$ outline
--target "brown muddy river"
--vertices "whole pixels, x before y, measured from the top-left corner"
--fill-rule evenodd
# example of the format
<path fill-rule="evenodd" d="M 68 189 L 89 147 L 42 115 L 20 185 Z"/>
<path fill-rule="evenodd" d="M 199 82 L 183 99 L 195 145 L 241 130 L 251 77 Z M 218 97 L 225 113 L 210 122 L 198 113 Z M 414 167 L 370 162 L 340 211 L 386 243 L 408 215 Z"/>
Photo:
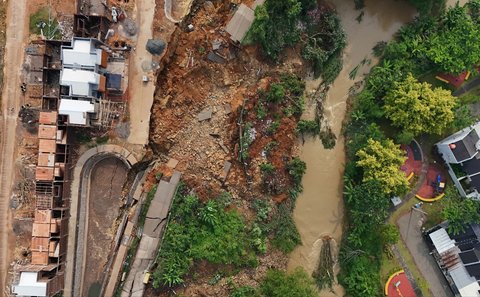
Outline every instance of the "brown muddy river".
<path fill-rule="evenodd" d="M 350 0 L 334 1 L 348 37 L 348 43 L 344 56 L 344 67 L 338 78 L 331 87 L 326 99 L 325 110 L 325 116 L 333 131 L 338 139 L 335 148 L 331 150 L 325 150 L 319 139 L 308 139 L 301 148 L 300 156 L 307 164 L 307 170 L 303 180 L 304 191 L 298 199 L 294 213 L 294 219 L 301 235 L 303 244 L 296 249 L 291 255 L 289 263 L 289 270 L 301 265 L 309 273 L 313 272 L 319 257 L 321 245 L 321 238 L 326 235 L 331 236 L 338 244 L 342 235 L 343 208 L 342 191 L 343 183 L 342 179 L 345 160 L 344 141 L 340 134 L 345 112 L 349 88 L 357 81 L 361 80 L 364 74 L 368 72 L 374 61 L 370 66 L 366 65 L 360 68 L 354 81 L 349 78 L 349 73 L 365 58 L 373 60 L 371 55 L 372 49 L 377 42 L 390 40 L 395 32 L 404 24 L 410 21 L 416 13 L 405 1 L 383 0 L 365 0 L 365 6 L 363 19 L 359 24 L 355 19 L 361 12 L 354 9 L 354 2 Z M 316 89 L 318 82 L 312 81 L 306 86 L 312 90 Z M 332 293 L 325 291 L 320 296 L 336 296 Z M 342 295 L 342 288 L 335 288 L 337 295 Z M 307 112 L 306 116 L 313 116 Z"/>
<path fill-rule="evenodd" d="M 361 12 L 354 9 L 354 2 L 350 0 L 336 0 L 335 4 L 343 25 L 347 33 L 348 43 L 344 56 L 344 67 L 338 78 L 331 87 L 326 99 L 325 110 L 325 116 L 333 131 L 338 138 L 335 148 L 331 150 L 325 150 L 318 139 L 308 139 L 301 148 L 300 156 L 307 164 L 307 170 L 303 180 L 304 191 L 298 199 L 294 213 L 294 219 L 301 235 L 303 244 L 291 253 L 288 267 L 290 271 L 298 266 L 303 266 L 308 273 L 312 273 L 318 261 L 321 245 L 321 238 L 327 235 L 333 237 L 338 244 L 342 236 L 343 208 L 342 188 L 343 184 L 342 176 L 345 161 L 344 140 L 340 134 L 343 119 L 345 115 L 346 103 L 349 89 L 357 81 L 361 80 L 375 62 L 371 53 L 374 46 L 377 42 L 390 40 L 395 32 L 404 24 L 412 20 L 417 12 L 404 1 L 386 0 L 365 0 L 364 16 L 359 24 L 355 19 Z M 349 74 L 364 58 L 372 59 L 372 64 L 361 67 L 358 72 L 355 80 L 349 79 Z M 343 296 L 343 289 L 338 285 L 333 293 L 326 291 L 322 291 L 320 296 Z M 307 91 L 315 90 L 319 82 L 314 80 L 307 82 Z M 313 106 L 304 116 L 308 118 L 313 118 Z M 453 6 L 458 1 L 454 0 L 447 0 L 448 5 Z M 460 5 L 466 4 L 467 0 L 460 0 Z"/>

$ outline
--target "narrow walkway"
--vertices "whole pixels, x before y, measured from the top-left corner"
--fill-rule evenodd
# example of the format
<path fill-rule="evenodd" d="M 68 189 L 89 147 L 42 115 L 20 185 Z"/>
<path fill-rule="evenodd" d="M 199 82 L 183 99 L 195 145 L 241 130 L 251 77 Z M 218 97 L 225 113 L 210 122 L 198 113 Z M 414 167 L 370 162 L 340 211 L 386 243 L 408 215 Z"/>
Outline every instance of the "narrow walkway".
<path fill-rule="evenodd" d="M 122 289 L 121 297 L 139 297 L 143 296 L 145 285 L 143 281 L 145 274 L 151 267 L 155 260 L 157 254 L 158 248 L 161 243 L 166 226 L 169 212 L 181 175 L 181 173 L 175 170 L 169 182 L 162 180 L 159 182 L 157 190 L 146 215 L 146 218 L 142 236 L 134 260 Z"/>
<path fill-rule="evenodd" d="M 395 211 L 399 211 L 399 209 L 403 204 L 407 203 L 410 199 L 414 198 L 419 189 L 421 188 L 426 178 L 429 166 L 428 161 L 423 152 L 421 145 L 415 140 L 413 140 L 416 144 L 420 150 L 422 164 L 419 176 L 414 187 L 405 195 L 400 205 L 398 205 Z M 417 296 L 418 297 L 424 297 L 419 287 L 417 282 L 411 273 L 410 269 L 407 265 L 405 260 L 399 251 L 397 245 L 393 245 L 393 248 L 392 248 L 397 259 L 401 265 L 407 277 L 411 283 Z"/>
<path fill-rule="evenodd" d="M 415 211 L 410 214 L 406 214 L 397 220 L 397 224 L 399 228 L 402 240 L 403 240 L 415 264 L 424 280 L 427 284 L 432 296 L 453 297 L 447 283 L 445 278 L 438 267 L 436 262 L 430 252 L 427 245 L 424 240 L 421 228 L 424 221 L 424 215 Z"/>
<path fill-rule="evenodd" d="M 480 76 L 477 76 L 461 87 L 453 92 L 452 95 L 456 97 L 460 96 L 475 88 L 480 86 Z"/>
<path fill-rule="evenodd" d="M 408 266 L 407 265 L 405 260 L 400 253 L 396 245 L 394 245 L 392 249 L 395 255 L 395 256 L 401 265 L 404 271 L 414 290 L 417 297 L 423 297 L 423 295 L 419 287 Z"/>

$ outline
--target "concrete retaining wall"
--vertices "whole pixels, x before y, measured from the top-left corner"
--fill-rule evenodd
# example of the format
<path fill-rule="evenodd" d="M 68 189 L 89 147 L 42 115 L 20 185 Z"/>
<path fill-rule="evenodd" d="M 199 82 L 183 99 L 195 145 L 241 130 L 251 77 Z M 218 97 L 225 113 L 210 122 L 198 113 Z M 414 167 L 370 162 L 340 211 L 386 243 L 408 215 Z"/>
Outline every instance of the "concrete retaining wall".
<path fill-rule="evenodd" d="M 88 201 L 88 197 L 91 169 L 100 161 L 106 158 L 115 157 L 123 161 L 129 169 L 138 162 L 135 156 L 129 151 L 123 147 L 117 145 L 108 144 L 95 147 L 85 152 L 78 160 L 74 168 L 71 188 L 69 229 L 68 248 L 67 253 L 64 297 L 79 296 L 80 292 L 74 292 L 74 279 L 82 279 L 74 276 L 82 271 L 77 268 L 83 266 L 75 264 L 77 257 L 86 253 L 81 249 L 77 249 L 77 238 L 83 242 L 83 238 L 78 238 L 80 236 L 77 233 L 80 227 L 84 227 L 88 217 L 88 211 L 81 207 L 80 200 Z M 75 288 L 79 288 L 79 284 L 75 284 Z"/>

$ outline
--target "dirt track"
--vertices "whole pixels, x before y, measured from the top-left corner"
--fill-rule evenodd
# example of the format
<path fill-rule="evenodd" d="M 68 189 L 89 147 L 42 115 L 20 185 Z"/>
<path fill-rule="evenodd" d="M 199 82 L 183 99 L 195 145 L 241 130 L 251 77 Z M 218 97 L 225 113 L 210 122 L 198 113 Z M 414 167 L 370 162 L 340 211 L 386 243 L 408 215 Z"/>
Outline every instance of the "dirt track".
<path fill-rule="evenodd" d="M 25 38 L 26 29 L 26 0 L 11 0 L 8 7 L 7 16 L 6 51 L 4 59 L 5 60 L 4 71 L 4 84 L 2 96 L 1 142 L 0 175 L 0 265 L 1 269 L 0 276 L 0 287 L 5 288 L 9 258 L 8 251 L 13 249 L 13 246 L 9 246 L 8 234 L 11 229 L 9 207 L 8 207 L 11 196 L 12 184 L 12 179 L 14 168 L 16 137 L 17 116 L 21 102 L 19 86 L 21 81 L 21 69 L 18 65 L 22 65 L 24 53 L 23 47 Z"/>
<path fill-rule="evenodd" d="M 130 126 L 130 134 L 128 140 L 129 143 L 134 144 L 146 145 L 148 143 L 149 125 L 150 111 L 153 101 L 153 96 L 155 88 L 155 82 L 150 81 L 142 84 L 142 76 L 146 75 L 153 79 L 153 75 L 143 71 L 142 67 L 142 63 L 147 63 L 152 61 L 152 55 L 146 51 L 146 44 L 148 39 L 152 38 L 152 26 L 155 8 L 155 1 L 138 0 L 136 3 L 137 7 L 137 22 L 139 26 L 139 30 L 136 48 L 131 57 L 131 72 L 129 75 L 129 86 L 130 100 L 129 104 Z"/>

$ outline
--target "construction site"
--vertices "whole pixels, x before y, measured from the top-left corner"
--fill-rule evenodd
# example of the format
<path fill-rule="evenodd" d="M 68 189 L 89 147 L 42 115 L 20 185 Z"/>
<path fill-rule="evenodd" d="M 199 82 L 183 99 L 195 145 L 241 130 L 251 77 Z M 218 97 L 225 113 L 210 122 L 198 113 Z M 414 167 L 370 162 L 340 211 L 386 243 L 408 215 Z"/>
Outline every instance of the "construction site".
<path fill-rule="evenodd" d="M 151 269 L 157 265 L 156 256 L 162 242 L 172 201 L 181 179 L 204 202 L 224 191 L 230 193 L 237 209 L 249 222 L 253 220 L 252 200 L 268 193 L 267 203 L 273 206 L 287 201 L 287 189 L 292 182 L 286 165 L 296 155 L 298 140 L 295 128 L 301 114 L 292 103 L 268 107 L 272 113 L 259 118 L 257 110 L 263 108 L 262 95 L 272 84 L 281 82 L 282 73 L 305 78 L 309 70 L 297 49 L 288 49 L 283 64 L 267 63 L 256 46 L 240 44 L 254 20 L 254 9 L 264 1 L 144 0 L 79 0 L 64 6 L 60 1 L 31 1 L 27 11 L 31 16 L 44 7 L 48 9 L 48 19 L 37 22 L 40 34 L 29 31 L 17 94 L 19 101 L 14 190 L 10 205 L 15 244 L 6 285 L 9 296 L 167 296 L 172 293 L 187 296 L 229 296 L 229 289 L 224 280 L 208 285 L 216 267 L 205 263 L 195 263 L 196 276 L 187 278 L 183 286 L 154 289 L 149 281 Z M 256 285 L 269 268 L 286 269 L 289 257 L 274 248 L 258 257 L 258 267 L 241 269 L 233 278 L 237 285 Z M 155 189 L 143 227 L 138 227 L 143 206 L 154 185 Z M 268 162 L 275 166 L 276 174 L 265 179 L 261 165 Z M 47 29 L 53 21 L 56 27 L 52 33 Z"/>

